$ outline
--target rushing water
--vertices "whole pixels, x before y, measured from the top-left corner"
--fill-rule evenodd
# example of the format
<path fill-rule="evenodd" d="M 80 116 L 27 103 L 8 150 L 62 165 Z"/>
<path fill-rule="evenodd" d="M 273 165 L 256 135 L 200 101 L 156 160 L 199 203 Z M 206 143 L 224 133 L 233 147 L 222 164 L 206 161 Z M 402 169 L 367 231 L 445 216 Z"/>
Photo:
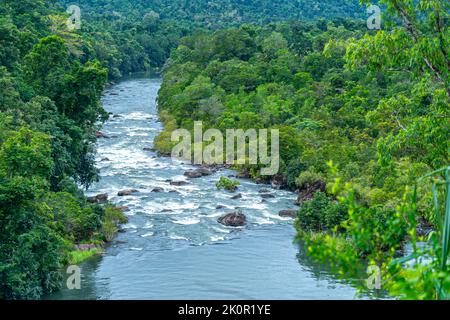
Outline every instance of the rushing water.
<path fill-rule="evenodd" d="M 156 100 L 161 80 L 157 78 L 127 80 L 107 90 L 102 101 L 105 109 L 115 115 L 105 124 L 103 132 L 112 138 L 98 141 L 98 165 L 101 171 L 101 180 L 90 188 L 89 195 L 107 193 L 115 204 L 129 207 L 129 221 L 124 227 L 125 232 L 119 234 L 103 255 L 89 260 L 82 264 L 82 290 L 63 290 L 49 297 L 51 299 L 350 299 L 355 298 L 355 289 L 335 279 L 321 266 L 313 263 L 306 258 L 301 247 L 293 242 L 295 232 L 290 219 L 278 217 L 278 212 L 283 209 L 294 209 L 295 194 L 280 190 L 272 190 L 276 197 L 263 202 L 258 192 L 263 187 L 248 180 L 240 180 L 242 199 L 232 200 L 229 192 L 215 190 L 215 182 L 222 176 L 234 175 L 234 171 L 224 170 L 210 176 L 197 179 L 186 179 L 182 174 L 192 166 L 172 162 L 169 158 L 158 157 L 153 153 L 142 149 L 152 147 L 152 141 L 162 127 L 157 117 Z M 248 217 L 248 225 L 244 228 L 229 228 L 218 224 L 217 217 L 232 211 L 237 207 Z M 116 197 L 118 190 L 137 188 L 139 193 L 124 197 Z M 188 181 L 189 185 L 177 187 L 169 185 L 167 179 Z M 164 187 L 164 192 L 158 193 L 150 192 L 155 187 Z M 227 209 L 215 210 L 218 204 L 225 205 Z M 102 161 L 105 157 L 111 161 Z"/>

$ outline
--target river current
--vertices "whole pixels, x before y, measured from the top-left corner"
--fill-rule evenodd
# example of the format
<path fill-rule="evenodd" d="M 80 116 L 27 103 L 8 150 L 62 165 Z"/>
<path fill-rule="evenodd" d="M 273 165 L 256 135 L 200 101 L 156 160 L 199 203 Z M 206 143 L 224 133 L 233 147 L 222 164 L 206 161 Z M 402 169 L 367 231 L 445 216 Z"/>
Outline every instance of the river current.
<path fill-rule="evenodd" d="M 334 278 L 325 267 L 312 262 L 305 256 L 303 248 L 294 242 L 295 232 L 292 219 L 279 217 L 278 212 L 284 209 L 295 209 L 295 193 L 281 190 L 270 190 L 276 197 L 263 201 L 258 191 L 262 188 L 271 188 L 239 178 L 241 199 L 231 200 L 231 193 L 216 190 L 215 183 L 222 176 L 233 176 L 235 172 L 228 170 L 222 170 L 210 176 L 189 180 L 182 174 L 194 167 L 159 156 L 153 152 L 143 150 L 151 147 L 154 138 L 163 127 L 158 118 L 156 100 L 161 83 L 159 78 L 126 80 L 106 90 L 102 99 L 103 107 L 113 115 L 101 131 L 111 138 L 98 140 L 97 160 L 102 179 L 88 190 L 88 196 L 107 192 L 110 200 L 118 206 L 127 206 L 131 209 L 127 213 L 129 221 L 101 256 L 95 257 L 81 264 L 82 281 L 80 290 L 63 289 L 47 298 L 54 299 L 355 299 L 356 290 L 348 284 Z M 247 216 L 248 222 L 246 228 L 229 228 L 217 223 L 218 217 L 234 210 L 238 207 Z M 123 197 L 117 196 L 117 192 L 124 189 L 138 189 L 139 193 Z M 171 186 L 167 180 L 185 180 L 189 183 L 184 186 Z M 164 192 L 151 192 L 154 187 L 163 187 Z M 224 209 L 215 209 L 219 205 L 225 205 Z"/>

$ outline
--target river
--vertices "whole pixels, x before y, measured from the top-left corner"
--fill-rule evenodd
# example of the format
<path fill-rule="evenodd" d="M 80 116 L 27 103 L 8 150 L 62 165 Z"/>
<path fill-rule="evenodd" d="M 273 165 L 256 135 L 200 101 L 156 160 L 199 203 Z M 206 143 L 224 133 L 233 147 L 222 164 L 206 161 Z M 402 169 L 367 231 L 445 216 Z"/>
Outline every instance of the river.
<path fill-rule="evenodd" d="M 231 200 L 228 192 L 215 190 L 215 182 L 222 176 L 234 175 L 234 171 L 222 170 L 211 176 L 188 180 L 182 174 L 192 166 L 175 162 L 142 149 L 151 147 L 154 138 L 162 127 L 157 115 L 156 99 L 161 83 L 159 78 L 125 80 L 105 91 L 102 101 L 105 109 L 115 115 L 105 125 L 102 132 L 109 135 L 111 139 L 99 139 L 97 160 L 102 179 L 88 190 L 88 196 L 106 192 L 115 204 L 129 207 L 128 222 L 102 256 L 95 257 L 81 264 L 82 276 L 81 290 L 64 289 L 46 298 L 53 299 L 354 299 L 357 291 L 353 287 L 333 277 L 325 267 L 314 263 L 305 257 L 302 247 L 293 242 L 295 232 L 290 219 L 278 217 L 278 211 L 285 209 L 294 209 L 295 193 L 279 190 L 272 191 L 276 197 L 263 202 L 258 191 L 263 187 L 245 179 L 238 179 L 241 184 L 239 191 L 243 195 L 242 199 Z M 247 216 L 248 224 L 245 228 L 229 228 L 218 224 L 217 217 L 232 211 L 237 207 Z M 124 197 L 116 197 L 118 190 L 137 188 L 139 193 Z M 170 186 L 168 179 L 189 181 L 187 186 Z M 150 191 L 155 187 L 164 187 L 164 192 L 156 193 Z M 227 205 L 227 209 L 215 210 L 218 204 Z"/>

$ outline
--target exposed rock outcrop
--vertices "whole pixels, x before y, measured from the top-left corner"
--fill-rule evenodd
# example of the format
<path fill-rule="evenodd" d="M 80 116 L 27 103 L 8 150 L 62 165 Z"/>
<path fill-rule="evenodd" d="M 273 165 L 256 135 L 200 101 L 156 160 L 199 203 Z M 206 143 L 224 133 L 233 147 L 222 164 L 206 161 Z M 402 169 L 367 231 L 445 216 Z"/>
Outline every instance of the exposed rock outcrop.
<path fill-rule="evenodd" d="M 129 189 L 125 190 L 119 191 L 117 195 L 120 196 L 128 196 L 139 192 L 139 190 L 133 189 Z"/>
<path fill-rule="evenodd" d="M 317 181 L 313 183 L 306 188 L 302 190 L 299 190 L 299 194 L 295 204 L 300 205 L 304 202 L 312 199 L 315 192 L 319 191 L 324 192 L 326 191 L 326 185 L 325 181 L 321 180 L 317 180 Z"/>
<path fill-rule="evenodd" d="M 95 203 L 99 204 L 106 203 L 108 200 L 108 194 L 101 194 L 94 196 L 86 198 L 89 203 Z"/>
<path fill-rule="evenodd" d="M 243 226 L 246 224 L 246 216 L 239 211 L 231 213 L 230 213 L 223 216 L 218 219 L 218 222 L 226 226 L 234 227 L 238 227 Z"/>

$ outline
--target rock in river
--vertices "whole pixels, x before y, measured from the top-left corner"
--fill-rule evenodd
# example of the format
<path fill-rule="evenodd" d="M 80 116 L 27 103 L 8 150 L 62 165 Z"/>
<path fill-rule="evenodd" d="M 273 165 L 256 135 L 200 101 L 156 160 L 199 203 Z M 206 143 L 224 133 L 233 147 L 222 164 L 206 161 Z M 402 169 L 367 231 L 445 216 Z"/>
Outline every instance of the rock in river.
<path fill-rule="evenodd" d="M 171 180 L 170 185 L 175 186 L 184 186 L 188 184 L 188 182 L 184 181 L 172 181 Z"/>
<path fill-rule="evenodd" d="M 226 226 L 236 227 L 243 226 L 246 224 L 246 216 L 239 211 L 227 214 L 223 216 L 218 219 L 218 222 Z"/>
<path fill-rule="evenodd" d="M 274 198 L 276 197 L 272 194 L 268 193 L 263 193 L 259 195 L 264 199 Z"/>
<path fill-rule="evenodd" d="M 104 138 L 109 139 L 110 137 L 103 133 L 99 131 L 97 132 L 96 133 L 96 137 L 99 138 Z"/>
<path fill-rule="evenodd" d="M 297 211 L 295 210 L 282 210 L 279 212 L 279 216 L 282 217 L 288 217 L 294 219 L 297 217 Z"/>
<path fill-rule="evenodd" d="M 195 170 L 195 171 L 199 173 L 203 176 L 208 176 L 213 174 L 214 172 L 211 170 L 207 168 L 203 167 L 200 168 Z"/>
<path fill-rule="evenodd" d="M 128 196 L 139 192 L 139 190 L 133 189 L 126 189 L 128 190 L 123 190 L 118 192 L 118 196 Z"/>
<path fill-rule="evenodd" d="M 238 194 L 237 194 L 231 197 L 232 200 L 241 199 L 242 198 L 242 194 L 240 193 Z"/>
<path fill-rule="evenodd" d="M 164 189 L 161 187 L 156 187 L 152 189 L 151 192 L 155 193 L 164 192 Z"/>
<path fill-rule="evenodd" d="M 122 212 L 122 213 L 130 211 L 129 207 L 127 206 L 119 206 L 115 208 L 119 210 Z"/>
<path fill-rule="evenodd" d="M 201 173 L 195 170 L 193 171 L 187 171 L 184 173 L 184 177 L 185 176 L 189 178 L 199 178 L 203 176 Z"/>
<path fill-rule="evenodd" d="M 92 197 L 88 197 L 87 200 L 88 202 L 92 203 L 96 203 L 100 204 L 102 203 L 106 203 L 108 199 L 108 194 L 100 194 Z"/>

